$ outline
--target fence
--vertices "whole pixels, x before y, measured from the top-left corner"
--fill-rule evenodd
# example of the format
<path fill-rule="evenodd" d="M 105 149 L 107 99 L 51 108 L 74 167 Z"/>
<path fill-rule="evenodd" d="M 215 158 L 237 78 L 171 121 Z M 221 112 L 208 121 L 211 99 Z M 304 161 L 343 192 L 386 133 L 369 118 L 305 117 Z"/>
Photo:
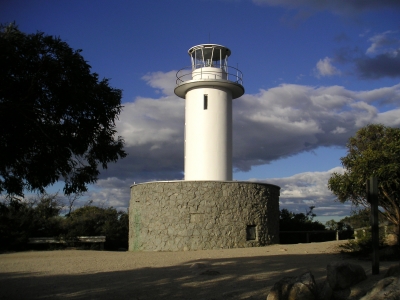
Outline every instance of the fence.
<path fill-rule="evenodd" d="M 55 237 L 49 237 L 29 238 L 28 244 L 33 244 L 40 245 L 57 244 L 61 244 L 71 246 L 75 246 L 75 244 L 89 243 L 92 244 L 99 244 L 100 250 L 104 250 L 104 244 L 106 240 L 106 236 L 79 236 L 75 238 L 70 240 L 66 240 Z"/>
<path fill-rule="evenodd" d="M 280 244 L 292 244 L 303 243 L 320 242 L 349 239 L 352 238 L 353 232 L 351 231 L 325 230 L 320 231 L 280 231 Z"/>

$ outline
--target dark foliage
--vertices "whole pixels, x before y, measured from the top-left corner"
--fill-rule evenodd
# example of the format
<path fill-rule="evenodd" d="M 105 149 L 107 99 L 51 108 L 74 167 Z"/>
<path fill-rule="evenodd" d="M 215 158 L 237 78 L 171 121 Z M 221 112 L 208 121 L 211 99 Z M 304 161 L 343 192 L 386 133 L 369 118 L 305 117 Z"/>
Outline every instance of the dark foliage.
<path fill-rule="evenodd" d="M 364 209 L 360 209 L 352 211 L 351 215 L 342 219 L 341 222 L 347 226 L 348 226 L 354 229 L 371 226 L 370 222 L 371 214 L 370 208 L 362 208 Z M 379 224 L 387 224 L 388 222 L 384 215 L 380 214 L 378 217 L 379 221 Z"/>
<path fill-rule="evenodd" d="M 295 213 L 291 212 L 286 209 L 282 209 L 280 213 L 280 231 L 316 231 L 325 230 L 325 226 L 321 223 L 317 221 L 313 221 L 313 219 L 316 215 L 313 212 L 314 206 L 311 206 L 309 210 L 305 213 Z"/>
<path fill-rule="evenodd" d="M 352 211 L 351 216 L 346 217 L 340 221 L 355 229 L 370 226 L 370 217 L 371 213 L 369 208 L 365 208 L 367 209 L 361 209 L 356 211 Z"/>
<path fill-rule="evenodd" d="M 72 239 L 77 236 L 106 236 L 105 248 L 111 250 L 117 250 L 120 248 L 128 249 L 128 216 L 127 212 L 117 211 L 114 207 L 104 208 L 93 206 L 84 206 L 73 211 L 65 220 L 65 225 L 64 230 L 66 233 L 66 239 Z"/>
<path fill-rule="evenodd" d="M 81 50 L 73 50 L 58 37 L 48 36 L 41 32 L 34 34 L 26 34 L 18 30 L 14 23 L 7 26 L 0 26 L 0 138 L 1 142 L 0 169 L 0 193 L 23 196 L 23 190 L 44 192 L 45 187 L 60 180 L 65 182 L 64 193 L 68 194 L 86 191 L 86 185 L 95 182 L 99 173 L 99 167 L 106 168 L 108 163 L 127 156 L 123 149 L 123 141 L 121 137 L 115 138 L 115 120 L 121 110 L 121 90 L 110 87 L 107 79 L 99 80 L 98 75 L 91 72 L 91 67 L 80 54 Z"/>
<path fill-rule="evenodd" d="M 351 216 L 346 217 L 339 222 L 350 228 L 354 229 L 354 235 L 351 237 L 357 236 L 357 239 L 349 239 L 346 244 L 341 244 L 342 252 L 360 258 L 367 259 L 371 259 L 371 254 L 373 250 L 370 219 L 371 213 L 369 207 L 364 209 L 360 209 L 352 212 Z M 395 246 L 387 242 L 387 235 L 390 234 L 396 233 L 396 228 L 392 224 L 387 227 L 379 227 L 379 237 L 380 259 L 387 260 L 400 260 L 400 250 L 399 245 Z M 379 216 L 379 224 L 390 224 L 382 213 Z M 362 228 L 364 230 L 356 230 Z"/>
<path fill-rule="evenodd" d="M 351 227 L 349 226 L 345 223 L 341 221 L 337 222 L 332 219 L 332 220 L 326 222 L 325 225 L 325 226 L 327 230 L 337 230 L 341 231 L 346 230 L 351 230 Z"/>
<path fill-rule="evenodd" d="M 49 195 L 45 194 L 33 200 L 27 201 L 15 198 L 11 198 L 4 202 L 0 202 L 0 250 L 19 250 L 27 248 L 28 237 L 47 237 L 58 236 L 62 230 L 62 217 L 59 216 L 62 206 L 59 201 L 57 195 Z"/>
<path fill-rule="evenodd" d="M 127 212 L 117 211 L 114 207 L 104 208 L 93 206 L 84 206 L 73 211 L 67 216 L 60 215 L 63 207 L 57 195 L 45 195 L 38 196 L 37 199 L 29 200 L 10 198 L 3 202 L 0 202 L 0 251 L 15 250 L 23 250 L 32 247 L 28 245 L 28 238 L 41 237 L 51 237 L 63 239 L 73 242 L 77 236 L 106 236 L 105 250 L 117 250 L 120 248 L 128 249 L 128 216 Z M 42 249 L 48 249 L 48 246 L 38 245 Z"/>
<path fill-rule="evenodd" d="M 350 239 L 354 237 L 354 232 L 353 227 L 348 223 L 350 222 L 345 221 L 347 217 L 337 222 L 334 220 L 327 221 L 325 224 L 326 229 L 332 231 L 338 231 L 339 239 L 342 240 L 346 239 Z"/>
<path fill-rule="evenodd" d="M 328 232 L 325 233 L 315 232 L 312 231 L 325 231 L 325 226 L 321 223 L 312 219 L 316 216 L 313 212 L 314 206 L 311 206 L 306 213 L 295 213 L 291 212 L 286 209 L 282 209 L 280 212 L 280 218 L 279 222 L 280 230 L 280 244 L 291 244 L 311 242 L 320 242 L 328 240 L 333 240 L 336 235 Z"/>
<path fill-rule="evenodd" d="M 370 232 L 367 232 L 367 234 L 357 240 L 352 240 L 346 241 L 348 242 L 339 246 L 341 247 L 343 253 L 347 253 L 356 256 L 367 256 L 371 254 L 372 252 L 372 241 Z M 382 240 L 380 240 L 380 246 L 382 246 Z"/>

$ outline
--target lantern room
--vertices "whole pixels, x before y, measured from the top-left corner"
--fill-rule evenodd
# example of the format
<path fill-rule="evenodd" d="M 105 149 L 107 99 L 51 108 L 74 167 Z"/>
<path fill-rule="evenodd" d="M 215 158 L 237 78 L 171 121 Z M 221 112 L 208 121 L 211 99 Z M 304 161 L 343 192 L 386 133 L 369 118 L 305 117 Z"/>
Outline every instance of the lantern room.
<path fill-rule="evenodd" d="M 192 70 L 207 67 L 222 68 L 226 73 L 226 69 L 228 65 L 228 58 L 231 53 L 230 49 L 220 45 L 214 44 L 204 44 L 198 45 L 193 47 L 188 50 L 189 56 L 190 54 L 191 60 Z"/>

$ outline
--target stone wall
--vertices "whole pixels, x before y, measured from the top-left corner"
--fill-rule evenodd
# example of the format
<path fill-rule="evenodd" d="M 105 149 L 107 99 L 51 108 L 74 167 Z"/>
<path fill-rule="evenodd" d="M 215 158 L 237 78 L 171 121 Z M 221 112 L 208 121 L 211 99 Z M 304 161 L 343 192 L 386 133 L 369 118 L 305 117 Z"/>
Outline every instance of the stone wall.
<path fill-rule="evenodd" d="M 268 244 L 279 243 L 279 197 L 280 187 L 269 184 L 232 181 L 228 182 L 214 181 L 170 181 L 166 182 L 152 182 L 139 184 L 131 186 L 131 196 L 129 212 L 129 251 L 168 251 L 212 249 L 263 246 Z"/>

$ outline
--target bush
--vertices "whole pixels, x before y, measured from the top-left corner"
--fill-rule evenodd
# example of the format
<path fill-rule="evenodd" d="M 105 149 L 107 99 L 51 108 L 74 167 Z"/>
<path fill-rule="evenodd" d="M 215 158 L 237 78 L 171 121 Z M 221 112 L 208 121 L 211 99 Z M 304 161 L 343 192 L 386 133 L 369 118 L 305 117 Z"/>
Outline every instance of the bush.
<path fill-rule="evenodd" d="M 348 242 L 339 246 L 342 248 L 342 253 L 345 253 L 357 256 L 364 256 L 369 255 L 372 251 L 372 239 L 370 231 L 360 238 L 356 240 L 348 240 Z"/>
<path fill-rule="evenodd" d="M 127 212 L 117 211 L 114 207 L 104 208 L 93 206 L 84 206 L 73 211 L 65 220 L 64 226 L 65 238 L 71 240 L 78 236 L 106 236 L 105 248 L 109 250 L 117 250 L 120 248 L 128 249 L 128 216 Z"/>
<path fill-rule="evenodd" d="M 21 250 L 28 249 L 28 239 L 35 237 L 49 237 L 62 238 L 73 241 L 78 236 L 106 236 L 105 250 L 117 250 L 120 248 L 128 249 L 128 212 L 117 211 L 114 207 L 104 208 L 88 205 L 77 209 L 66 216 L 62 216 L 61 213 L 63 206 L 57 194 L 53 195 L 43 194 L 34 199 L 28 199 L 8 198 L 4 201 L 0 203 L 0 251 Z M 60 248 L 60 245 L 35 245 L 35 249 L 55 249 Z M 94 249 L 99 247 L 94 244 L 88 247 Z"/>
<path fill-rule="evenodd" d="M 27 248 L 28 237 L 49 237 L 59 235 L 62 224 L 62 217 L 59 216 L 62 206 L 58 198 L 57 194 L 51 195 L 44 194 L 34 199 L 27 199 L 9 198 L 3 203 L 0 202 L 0 250 L 4 251 L 9 250 L 22 250 Z"/>

